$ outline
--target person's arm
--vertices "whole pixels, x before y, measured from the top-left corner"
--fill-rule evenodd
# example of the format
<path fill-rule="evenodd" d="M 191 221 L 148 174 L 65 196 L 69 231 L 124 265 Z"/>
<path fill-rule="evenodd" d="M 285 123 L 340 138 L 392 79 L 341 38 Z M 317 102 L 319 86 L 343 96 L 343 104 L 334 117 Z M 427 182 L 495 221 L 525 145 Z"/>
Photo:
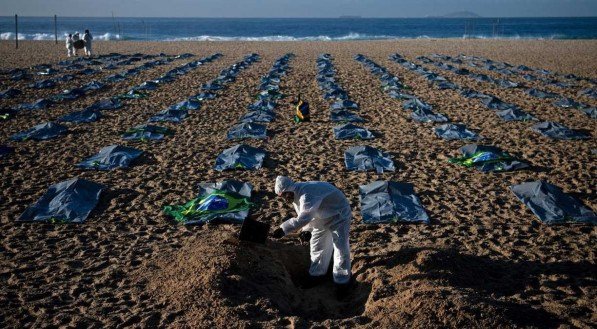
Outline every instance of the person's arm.
<path fill-rule="evenodd" d="M 286 235 L 291 233 L 303 227 L 308 224 L 314 219 L 314 215 L 318 208 L 321 203 L 321 200 L 310 200 L 306 195 L 302 195 L 299 201 L 299 212 L 297 218 L 292 218 L 284 222 L 280 226 Z"/>

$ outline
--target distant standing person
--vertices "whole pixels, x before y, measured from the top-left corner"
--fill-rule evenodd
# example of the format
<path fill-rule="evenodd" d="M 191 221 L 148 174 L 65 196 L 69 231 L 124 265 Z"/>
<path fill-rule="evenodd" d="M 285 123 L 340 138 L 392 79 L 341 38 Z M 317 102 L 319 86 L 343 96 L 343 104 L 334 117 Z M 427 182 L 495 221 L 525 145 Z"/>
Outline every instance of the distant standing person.
<path fill-rule="evenodd" d="M 92 42 L 93 38 L 89 31 L 90 30 L 85 30 L 85 35 L 84 33 L 83 39 L 85 43 L 84 50 L 86 55 L 88 56 L 92 56 Z"/>
<path fill-rule="evenodd" d="M 75 54 L 74 42 L 72 36 L 72 34 L 68 34 L 67 38 L 66 39 L 66 43 L 67 53 L 68 57 L 74 56 Z"/>

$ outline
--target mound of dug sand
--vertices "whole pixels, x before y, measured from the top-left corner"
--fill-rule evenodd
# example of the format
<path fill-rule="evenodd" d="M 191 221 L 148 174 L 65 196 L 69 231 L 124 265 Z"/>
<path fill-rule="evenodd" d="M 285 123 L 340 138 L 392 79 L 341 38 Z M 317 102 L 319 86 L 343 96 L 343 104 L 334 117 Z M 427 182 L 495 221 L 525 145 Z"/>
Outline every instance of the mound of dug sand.
<path fill-rule="evenodd" d="M 247 325 L 306 327 L 318 324 L 326 326 L 343 325 L 432 327 L 504 327 L 527 326 L 540 323 L 554 325 L 554 321 L 546 313 L 508 301 L 497 301 L 477 292 L 479 287 L 487 284 L 487 289 L 505 295 L 512 292 L 511 288 L 492 285 L 492 275 L 514 275 L 502 272 L 507 269 L 470 259 L 452 251 L 429 249 L 404 249 L 361 259 L 353 266 L 357 282 L 349 298 L 340 302 L 336 299 L 332 282 L 308 289 L 301 288 L 308 270 L 308 246 L 291 239 L 259 245 L 239 242 L 233 237 L 215 233 L 196 238 L 173 255 L 166 256 L 143 271 L 151 297 L 162 309 L 162 325 L 218 326 Z M 488 276 L 484 279 L 478 275 L 485 264 Z"/>
<path fill-rule="evenodd" d="M 370 262 L 372 269 L 363 268 L 361 279 L 373 282 L 371 297 L 366 306 L 367 310 L 366 314 L 378 325 L 389 326 L 427 328 L 432 327 L 489 327 L 494 328 L 533 327 L 539 324 L 543 327 L 557 327 L 558 323 L 548 312 L 536 309 L 508 300 L 505 295 L 512 294 L 521 281 L 515 278 L 522 273 L 517 273 L 507 266 L 497 265 L 483 258 L 463 255 L 453 250 L 420 248 L 414 249 L 405 248 L 363 260 Z"/>

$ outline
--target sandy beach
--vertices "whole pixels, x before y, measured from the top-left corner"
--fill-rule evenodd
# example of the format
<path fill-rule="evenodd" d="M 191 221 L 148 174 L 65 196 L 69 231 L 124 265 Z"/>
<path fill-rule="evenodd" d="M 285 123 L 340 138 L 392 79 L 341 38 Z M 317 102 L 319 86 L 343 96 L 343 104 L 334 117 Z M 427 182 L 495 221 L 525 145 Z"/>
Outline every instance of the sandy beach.
<path fill-rule="evenodd" d="M 465 99 L 454 90 L 438 90 L 421 77 L 387 58 L 397 52 L 409 60 L 436 53 L 454 56 L 462 53 L 597 79 L 597 41 L 430 40 L 337 42 L 94 42 L 94 53 L 195 54 L 195 58 L 183 59 L 150 69 L 93 95 L 44 110 L 20 112 L 15 118 L 0 123 L 0 144 L 15 147 L 15 153 L 0 160 L 0 327 L 181 327 L 306 328 L 310 327 L 431 328 L 457 327 L 462 328 L 591 328 L 597 324 L 597 227 L 590 225 L 545 225 L 508 190 L 510 185 L 541 179 L 554 183 L 597 212 L 596 122 L 578 110 L 554 108 L 553 101 L 531 97 L 521 89 L 506 89 L 423 65 L 460 85 L 491 94 L 516 105 L 544 121 L 554 121 L 592 135 L 590 139 L 578 141 L 553 141 L 530 130 L 531 122 L 503 122 L 475 99 Z M 276 225 L 294 215 L 294 208 L 273 194 L 276 175 L 287 175 L 296 180 L 329 180 L 346 194 L 354 212 L 350 238 L 356 287 L 348 301 L 335 300 L 332 282 L 305 291 L 295 285 L 307 269 L 309 246 L 293 235 L 261 246 L 235 242 L 239 225 L 182 226 L 162 214 L 163 205 L 184 203 L 196 196 L 198 183 L 233 179 L 249 182 L 254 186 L 255 218 Z M 505 173 L 484 173 L 447 162 L 467 142 L 442 140 L 432 132 L 433 124 L 414 122 L 398 100 L 391 99 L 380 88 L 379 80 L 352 58 L 360 52 L 386 68 L 412 88 L 412 92 L 455 122 L 462 122 L 485 138 L 483 144 L 499 146 L 531 164 L 532 169 Z M 292 97 L 280 100 L 275 121 L 268 124 L 268 139 L 243 142 L 266 150 L 269 154 L 261 171 L 214 171 L 215 157 L 238 142 L 226 140 L 226 134 L 258 94 L 259 79 L 285 53 L 295 53 L 288 75 L 281 80 L 281 92 Z M 121 110 L 105 112 L 102 120 L 87 124 L 67 124 L 71 133 L 49 141 L 10 142 L 11 135 L 115 95 L 182 64 L 218 52 L 225 55 L 152 92 L 148 98 L 130 102 Z M 15 220 L 53 184 L 75 177 L 84 178 L 108 186 L 88 221 L 82 224 L 19 223 Z M 176 133 L 157 143 L 131 143 L 121 140 L 123 131 L 147 121 L 155 113 L 200 92 L 201 85 L 216 77 L 219 71 L 255 52 L 262 60 L 242 71 L 221 97 L 207 102 L 180 124 L 163 123 Z M 365 225 L 360 214 L 358 186 L 378 180 L 411 182 L 431 219 L 431 225 Z M 333 137 L 328 104 L 316 83 L 316 56 L 322 53 L 332 54 L 339 82 L 361 109 L 359 113 L 378 137 L 370 141 L 337 141 Z M 0 43 L 0 69 L 23 68 L 67 59 L 63 42 L 24 41 L 16 51 L 12 42 Z M 74 165 L 112 143 L 133 146 L 146 152 L 141 161 L 128 169 L 105 172 L 80 170 Z M 380 174 L 346 171 L 343 153 L 348 147 L 362 144 L 374 146 L 392 154 L 397 171 Z M 2 80 L 1 91 L 11 86 L 25 91 L 20 97 L 0 101 L 3 108 L 35 100 L 115 73 L 105 72 L 64 83 L 51 90 L 29 90 L 27 83 Z M 528 86 L 551 91 L 596 106 L 597 100 L 576 93 L 595 86 L 584 79 L 571 88 L 546 87 L 543 83 L 511 78 Z M 294 124 L 292 100 L 299 93 L 311 104 L 311 123 Z M 500 74 L 469 68 L 497 78 Z"/>

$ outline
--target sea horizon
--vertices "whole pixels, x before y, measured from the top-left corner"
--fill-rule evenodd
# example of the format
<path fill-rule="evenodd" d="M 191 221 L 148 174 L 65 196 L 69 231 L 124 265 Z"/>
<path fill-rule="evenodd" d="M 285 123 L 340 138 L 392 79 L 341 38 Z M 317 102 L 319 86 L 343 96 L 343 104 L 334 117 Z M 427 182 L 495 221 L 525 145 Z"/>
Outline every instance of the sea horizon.
<path fill-rule="evenodd" d="M 90 29 L 96 40 L 165 41 L 334 41 L 424 39 L 512 39 L 516 40 L 577 39 L 597 39 L 597 17 L 472 17 L 468 18 L 438 17 L 384 18 L 371 17 L 287 18 L 241 18 L 175 17 L 57 17 L 57 35 L 61 39 L 69 33 Z M 54 40 L 54 16 L 19 16 L 19 40 Z M 15 40 L 14 16 L 0 16 L 0 40 Z"/>

